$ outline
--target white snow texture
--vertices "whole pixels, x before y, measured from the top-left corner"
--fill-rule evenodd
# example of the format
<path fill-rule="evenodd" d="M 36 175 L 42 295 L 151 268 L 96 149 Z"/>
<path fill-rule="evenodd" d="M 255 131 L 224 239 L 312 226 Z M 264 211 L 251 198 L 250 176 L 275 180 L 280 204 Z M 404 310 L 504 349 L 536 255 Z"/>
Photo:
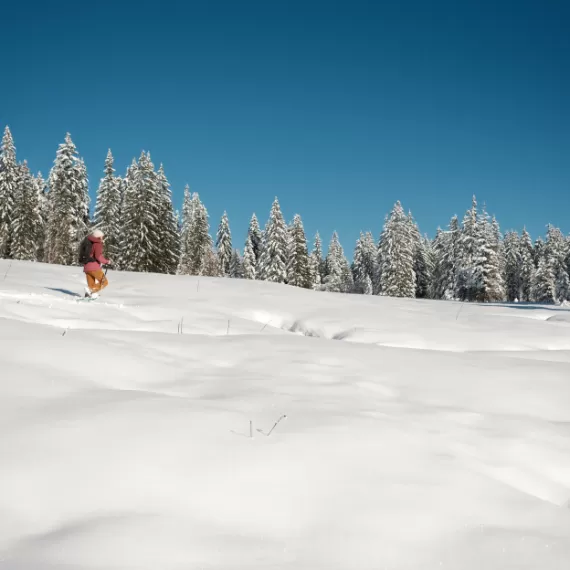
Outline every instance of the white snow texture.
<path fill-rule="evenodd" d="M 183 570 L 248 570 L 517 569 L 568 570 L 570 558 L 570 315 L 565 307 L 458 303 L 319 292 L 259 281 L 109 272 L 110 285 L 96 302 L 78 302 L 72 295 L 82 293 L 83 276 L 79 268 L 0 260 L 0 570 Z M 269 429 L 286 414 L 268 437 Z"/>

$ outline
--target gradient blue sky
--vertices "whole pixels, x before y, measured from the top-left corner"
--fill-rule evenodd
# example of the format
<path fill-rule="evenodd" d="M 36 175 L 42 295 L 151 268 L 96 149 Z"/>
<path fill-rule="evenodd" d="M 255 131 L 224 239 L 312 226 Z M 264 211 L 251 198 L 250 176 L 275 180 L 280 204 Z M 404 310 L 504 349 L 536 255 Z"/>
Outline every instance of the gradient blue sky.
<path fill-rule="evenodd" d="M 498 218 L 503 230 L 527 226 L 535 239 L 549 221 L 570 233 L 570 4 L 567 0 L 375 1 L 248 0 L 69 2 L 23 1 L 2 3 L 2 62 L 0 70 L 0 126 L 10 124 L 20 156 L 47 176 L 59 144 L 69 130 L 88 167 L 92 195 L 102 174 L 107 148 L 112 148 L 119 174 L 142 149 L 149 150 L 156 165 L 163 162 L 174 192 L 175 207 L 180 207 L 185 183 L 198 192 L 209 210 L 214 234 L 224 208 L 228 212 L 236 246 L 241 248 L 253 210 L 264 225 L 274 196 L 278 196 L 287 219 L 300 212 L 310 239 L 318 228 L 326 243 L 335 228 L 349 256 L 361 229 L 380 233 L 385 216 L 397 199 L 413 212 L 422 231 L 431 235 L 454 214 L 463 215 L 474 192 Z"/>

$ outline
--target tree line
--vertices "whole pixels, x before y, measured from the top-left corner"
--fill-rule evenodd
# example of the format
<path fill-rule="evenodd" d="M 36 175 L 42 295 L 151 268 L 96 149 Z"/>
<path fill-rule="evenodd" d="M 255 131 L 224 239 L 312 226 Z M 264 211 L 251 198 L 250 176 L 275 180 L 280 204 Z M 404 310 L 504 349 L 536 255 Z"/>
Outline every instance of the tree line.
<path fill-rule="evenodd" d="M 501 233 L 499 222 L 478 206 L 475 197 L 461 222 L 455 215 L 445 230 L 438 227 L 434 240 L 422 235 L 412 215 L 398 201 L 387 217 L 377 243 L 371 232 L 361 233 L 356 243 L 352 264 L 348 261 L 336 231 L 332 236 L 325 256 L 319 233 L 309 247 L 300 214 L 296 214 L 290 223 L 285 222 L 277 197 L 273 202 L 267 222 L 262 230 L 255 212 L 251 219 L 243 249 L 234 247 L 228 217 L 225 211 L 213 238 L 211 234 L 208 211 L 198 195 L 186 186 L 181 212 L 174 210 L 170 185 L 162 165 L 156 168 L 148 151 L 133 160 L 123 177 L 116 175 L 112 153 L 108 152 L 103 176 L 98 187 L 95 206 L 91 217 L 87 170 L 69 134 L 59 147 L 48 179 L 32 174 L 26 161 L 18 162 L 10 128 L 6 127 L 0 149 L 0 257 L 67 265 L 77 265 L 78 245 L 95 226 L 105 233 L 106 253 L 117 269 L 122 270 L 263 280 L 305 288 L 334 292 L 479 302 L 517 301 L 547 303 L 562 302 L 570 299 L 570 240 L 558 228 L 548 225 L 545 240 L 540 237 L 533 243 L 527 231 Z"/>

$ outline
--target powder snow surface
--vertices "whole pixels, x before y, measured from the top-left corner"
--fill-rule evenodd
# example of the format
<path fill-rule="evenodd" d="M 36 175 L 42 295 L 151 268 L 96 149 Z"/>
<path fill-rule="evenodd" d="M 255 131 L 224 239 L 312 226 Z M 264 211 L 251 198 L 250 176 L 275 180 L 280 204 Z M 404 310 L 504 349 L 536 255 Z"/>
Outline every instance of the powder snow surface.
<path fill-rule="evenodd" d="M 570 311 L 552 307 L 461 304 L 320 293 L 260 282 L 110 272 L 110 287 L 94 303 L 78 302 L 73 295 L 83 294 L 83 276 L 78 268 L 0 261 L 0 570 L 193 570 L 204 569 L 387 570 L 481 570 L 506 569 L 569 570 L 570 562 Z M 284 415 L 270 436 L 263 435 Z"/>

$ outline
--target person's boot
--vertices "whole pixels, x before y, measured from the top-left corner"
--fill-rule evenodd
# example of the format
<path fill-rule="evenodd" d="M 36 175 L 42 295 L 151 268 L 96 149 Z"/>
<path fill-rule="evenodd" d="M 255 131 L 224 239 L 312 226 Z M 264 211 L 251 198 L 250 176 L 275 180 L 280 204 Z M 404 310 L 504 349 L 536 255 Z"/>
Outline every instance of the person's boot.
<path fill-rule="evenodd" d="M 91 291 L 86 285 L 85 289 L 85 293 L 84 297 L 87 298 L 91 297 Z"/>

